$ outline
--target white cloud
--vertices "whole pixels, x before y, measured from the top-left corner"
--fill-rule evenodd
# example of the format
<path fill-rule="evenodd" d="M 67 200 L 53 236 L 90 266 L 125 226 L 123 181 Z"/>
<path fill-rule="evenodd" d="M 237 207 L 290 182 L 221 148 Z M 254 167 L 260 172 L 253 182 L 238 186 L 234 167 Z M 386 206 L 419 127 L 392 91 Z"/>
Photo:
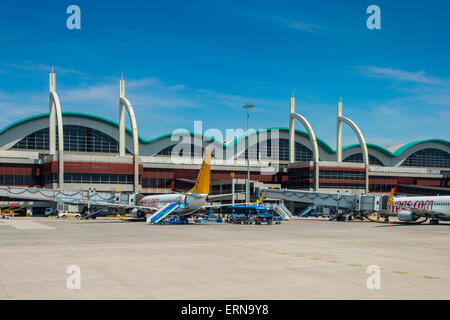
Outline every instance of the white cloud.
<path fill-rule="evenodd" d="M 3 68 L 0 72 L 5 74 L 12 70 L 22 70 L 32 72 L 50 72 L 53 68 L 55 72 L 65 75 L 70 74 L 82 76 L 86 75 L 85 73 L 80 71 L 68 68 L 57 66 L 53 66 L 42 64 L 32 62 L 32 61 L 27 60 L 20 64 L 12 63 L 0 62 L 0 66 Z"/>
<path fill-rule="evenodd" d="M 310 23 L 306 23 L 302 21 L 281 17 L 268 17 L 267 20 L 270 20 L 284 27 L 295 30 L 305 32 L 313 33 L 317 34 L 321 34 L 325 29 L 324 27 L 319 25 Z"/>
<path fill-rule="evenodd" d="M 324 32 L 326 28 L 324 26 L 312 23 L 297 19 L 293 19 L 286 16 L 255 10 L 254 6 L 250 7 L 240 4 L 227 2 L 227 4 L 230 8 L 232 13 L 235 14 L 253 18 L 262 21 L 272 23 L 272 24 L 298 31 L 312 33 L 316 34 L 320 34 Z"/>
<path fill-rule="evenodd" d="M 8 125 L 13 122 L 25 117 L 32 115 L 38 114 L 44 112 L 42 107 L 49 103 L 44 100 L 48 96 L 45 94 L 40 95 L 38 94 L 33 94 L 22 92 L 15 94 L 11 94 L 4 92 L 0 92 L 0 108 L 1 112 L 0 119 L 0 127 Z"/>
<path fill-rule="evenodd" d="M 442 85 L 446 86 L 450 85 L 450 82 L 447 80 L 432 76 L 428 75 L 424 70 L 413 72 L 390 68 L 373 66 L 368 66 L 366 67 L 357 67 L 358 70 L 364 75 L 369 77 L 389 79 L 393 80 L 425 84 L 436 85 Z"/>
<path fill-rule="evenodd" d="M 396 86 L 392 87 L 398 93 L 398 97 L 384 100 L 369 101 L 370 105 L 370 123 L 365 124 L 366 128 L 365 132 L 367 141 L 381 141 L 393 144 L 429 138 L 437 138 L 448 139 L 450 135 L 450 128 L 448 124 L 450 117 L 448 110 L 450 109 L 450 80 L 448 79 L 428 74 L 424 71 L 409 71 L 391 68 L 372 66 L 354 68 L 363 76 L 373 78 L 381 78 L 395 81 Z M 368 122 L 365 118 L 361 118 L 362 123 Z"/>

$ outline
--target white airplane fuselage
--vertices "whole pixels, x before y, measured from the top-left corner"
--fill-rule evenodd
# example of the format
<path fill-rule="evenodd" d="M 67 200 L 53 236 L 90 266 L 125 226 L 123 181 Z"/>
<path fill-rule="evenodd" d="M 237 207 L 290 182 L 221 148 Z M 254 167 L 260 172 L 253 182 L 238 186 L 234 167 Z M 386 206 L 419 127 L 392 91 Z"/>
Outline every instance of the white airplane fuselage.
<path fill-rule="evenodd" d="M 198 210 L 204 206 L 206 203 L 207 194 L 197 194 L 193 195 L 185 194 L 165 194 L 163 195 L 156 195 L 146 196 L 140 200 L 139 205 L 143 207 L 149 207 L 156 208 L 160 209 L 169 203 L 180 203 L 180 207 L 178 209 L 178 214 L 183 215 L 189 214 L 194 212 Z"/>
<path fill-rule="evenodd" d="M 409 211 L 414 212 L 414 209 L 426 210 L 432 212 L 431 216 L 432 215 L 437 215 L 443 218 L 450 218 L 450 196 L 428 196 L 424 197 L 394 197 L 393 202 L 395 206 L 388 206 L 388 208 L 392 213 L 396 213 L 398 214 L 405 211 Z"/>
<path fill-rule="evenodd" d="M 139 201 L 139 208 L 136 208 L 131 211 L 131 215 L 138 218 L 144 218 L 149 211 L 153 211 L 153 214 L 157 216 L 154 221 L 160 222 L 161 218 L 159 215 L 167 216 L 169 214 L 175 213 L 179 215 L 188 215 L 195 212 L 204 206 L 210 190 L 210 184 L 211 162 L 212 153 L 210 149 L 205 150 L 203 161 L 194 185 L 188 192 L 175 194 L 150 195 L 143 198 Z M 168 207 L 163 210 L 160 210 L 166 206 Z"/>

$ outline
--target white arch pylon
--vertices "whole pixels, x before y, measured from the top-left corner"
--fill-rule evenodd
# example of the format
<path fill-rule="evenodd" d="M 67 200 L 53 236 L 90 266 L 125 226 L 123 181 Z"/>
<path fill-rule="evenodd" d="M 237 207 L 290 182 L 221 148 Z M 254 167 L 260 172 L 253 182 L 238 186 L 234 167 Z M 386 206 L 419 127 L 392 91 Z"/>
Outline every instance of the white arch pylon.
<path fill-rule="evenodd" d="M 346 117 L 342 116 L 342 103 L 340 100 L 337 104 L 337 148 L 336 152 L 337 158 L 336 157 L 337 162 L 342 162 L 342 122 L 346 123 L 354 132 L 358 139 L 361 147 L 363 158 L 363 162 L 365 165 L 365 192 L 368 193 L 369 191 L 369 174 L 368 176 L 369 168 L 369 159 L 368 150 L 367 146 L 366 141 L 361 131 L 357 125 L 353 121 Z"/>
<path fill-rule="evenodd" d="M 135 114 L 131 103 L 125 96 L 125 82 L 122 78 L 119 82 L 119 154 L 122 158 L 126 155 L 125 148 L 126 144 L 125 137 L 125 108 L 129 116 L 132 129 L 133 146 L 134 162 L 134 191 L 138 193 L 139 179 L 139 153 L 138 132 Z"/>
<path fill-rule="evenodd" d="M 295 121 L 296 119 L 300 121 L 306 129 L 312 146 L 313 159 L 315 167 L 314 173 L 314 189 L 317 190 L 319 189 L 319 156 L 317 140 L 314 131 L 308 121 L 304 117 L 299 114 L 295 113 L 295 98 L 293 95 L 290 99 L 289 127 L 289 162 L 294 164 L 295 160 Z"/>
<path fill-rule="evenodd" d="M 63 188 L 64 184 L 64 145 L 63 126 L 63 122 L 60 101 L 58 96 L 56 92 L 56 86 L 55 73 L 49 73 L 49 151 L 50 155 L 57 155 L 56 146 L 56 125 L 58 129 L 58 155 L 59 171 L 58 184 L 59 188 Z"/>

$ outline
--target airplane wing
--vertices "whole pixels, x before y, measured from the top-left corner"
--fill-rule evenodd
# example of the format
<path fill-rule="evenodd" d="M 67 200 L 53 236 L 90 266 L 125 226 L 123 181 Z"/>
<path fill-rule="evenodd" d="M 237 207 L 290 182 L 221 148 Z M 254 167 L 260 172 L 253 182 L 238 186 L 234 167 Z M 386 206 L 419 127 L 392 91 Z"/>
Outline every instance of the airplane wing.
<path fill-rule="evenodd" d="M 233 193 L 230 193 L 226 194 L 222 194 L 212 195 L 208 195 L 207 199 L 217 199 L 233 196 Z M 244 192 L 239 192 L 241 193 L 234 193 L 234 195 L 245 194 Z"/>
<path fill-rule="evenodd" d="M 399 205 L 395 205 L 392 207 L 395 207 L 399 209 L 400 210 L 406 210 L 410 211 L 415 214 L 421 217 L 428 216 L 439 216 L 443 213 L 432 210 L 423 209 L 410 207 Z M 393 215 L 397 215 L 397 213 L 395 213 L 389 212 Z"/>
<path fill-rule="evenodd" d="M 107 202 L 99 201 L 90 201 L 68 200 L 70 201 L 55 199 L 55 203 L 56 202 L 71 204 L 78 204 L 85 205 L 103 207 L 108 208 L 112 208 L 119 209 L 117 208 L 130 209 L 137 209 L 145 211 L 156 211 L 159 209 L 156 207 L 151 207 L 135 205 L 125 204 L 120 204 Z"/>
<path fill-rule="evenodd" d="M 231 204 L 220 204 L 216 205 L 205 205 L 201 207 L 203 208 L 217 208 L 227 206 L 234 206 Z M 255 202 L 251 202 L 253 203 L 238 203 L 234 205 L 240 206 L 244 206 L 249 205 L 254 206 L 255 204 Z"/>
<path fill-rule="evenodd" d="M 264 191 L 261 196 L 256 202 L 248 203 L 240 203 L 236 205 L 259 205 L 262 201 L 265 196 L 266 192 L 267 191 Z M 208 205 L 201 207 L 203 208 L 207 208 L 209 207 L 216 208 L 224 206 L 231 206 L 231 204 L 223 204 L 219 205 Z M 224 196 L 228 196 L 227 194 L 223 194 L 221 195 L 217 195 L 219 198 Z M 207 197 L 210 198 L 211 196 Z"/>

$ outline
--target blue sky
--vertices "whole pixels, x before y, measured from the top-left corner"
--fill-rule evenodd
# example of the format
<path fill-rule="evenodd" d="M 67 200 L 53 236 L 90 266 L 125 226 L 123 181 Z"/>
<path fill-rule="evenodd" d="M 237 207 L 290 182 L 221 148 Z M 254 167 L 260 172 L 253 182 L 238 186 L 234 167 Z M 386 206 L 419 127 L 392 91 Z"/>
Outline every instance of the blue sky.
<path fill-rule="evenodd" d="M 247 124 L 242 104 L 251 103 L 256 105 L 251 116 L 251 127 L 256 128 L 288 126 L 288 103 L 291 92 L 295 90 L 297 110 L 309 120 L 318 136 L 334 147 L 336 126 L 335 113 L 337 100 L 342 96 L 345 115 L 353 119 L 361 128 L 368 142 L 386 145 L 430 138 L 450 139 L 450 57 L 449 24 L 450 4 L 446 1 L 260 1 L 256 2 L 232 1 L 125 1 L 120 4 L 113 1 L 17 1 L 0 4 L 0 29 L 2 48 L 0 54 L 0 127 L 30 115 L 48 112 L 48 72 L 55 66 L 57 89 L 64 111 L 80 111 L 99 115 L 118 121 L 118 82 L 122 71 L 127 82 L 127 96 L 133 104 L 137 116 L 140 136 L 152 138 L 179 128 L 193 129 L 193 120 L 203 120 L 203 128 L 242 128 Z M 71 3 L 81 7 L 81 30 L 67 30 L 66 25 L 66 9 Z M 369 30 L 366 26 L 366 8 L 373 3 L 381 7 L 381 30 Z M 358 141 L 348 127 L 344 132 L 344 145 Z"/>

